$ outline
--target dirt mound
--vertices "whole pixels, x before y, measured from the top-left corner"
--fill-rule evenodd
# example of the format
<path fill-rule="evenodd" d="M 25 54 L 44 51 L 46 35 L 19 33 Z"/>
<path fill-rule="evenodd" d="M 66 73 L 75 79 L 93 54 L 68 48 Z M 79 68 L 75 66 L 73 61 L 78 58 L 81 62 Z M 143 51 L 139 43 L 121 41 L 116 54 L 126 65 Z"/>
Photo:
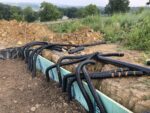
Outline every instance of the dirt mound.
<path fill-rule="evenodd" d="M 47 27 L 43 26 L 39 24 L 32 23 L 20 22 L 14 21 L 16 20 L 10 21 L 6 21 L 2 20 L 1 22 L 0 20 L 0 38 L 2 45 L 3 43 L 5 44 L 14 45 L 18 44 L 16 45 L 21 45 L 28 42 L 33 41 L 37 41 L 52 40 L 54 35 L 54 33 L 48 30 Z"/>
<path fill-rule="evenodd" d="M 60 38 L 55 38 L 54 41 L 57 42 L 61 42 L 63 41 L 64 43 L 77 44 L 85 44 L 95 42 L 101 40 L 102 40 L 103 35 L 99 32 L 96 32 L 89 28 L 85 28 L 81 29 L 72 33 L 67 33 L 55 36 Z"/>
<path fill-rule="evenodd" d="M 59 43 L 63 43 L 80 44 L 91 43 L 99 40 L 102 39 L 102 34 L 98 33 L 100 32 L 95 32 L 91 29 L 87 28 L 77 31 L 73 33 L 59 35 L 50 31 L 47 26 L 42 25 L 37 23 L 30 23 L 22 22 L 18 22 L 14 20 L 10 21 L 1 20 L 0 23 L 0 40 L 1 40 L 0 44 L 7 45 L 7 47 L 10 46 L 15 46 L 22 45 L 29 42 L 34 41 L 45 41 Z"/>

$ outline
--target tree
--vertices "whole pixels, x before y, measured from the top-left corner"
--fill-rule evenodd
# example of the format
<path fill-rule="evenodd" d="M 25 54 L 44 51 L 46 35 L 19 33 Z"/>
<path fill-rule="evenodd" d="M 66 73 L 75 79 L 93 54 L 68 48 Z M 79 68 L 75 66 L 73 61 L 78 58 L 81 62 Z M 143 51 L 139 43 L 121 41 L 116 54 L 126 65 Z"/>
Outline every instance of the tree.
<path fill-rule="evenodd" d="M 109 2 L 106 6 L 105 9 L 105 13 L 110 14 L 123 12 L 127 12 L 130 8 L 129 7 L 129 2 L 130 4 L 129 0 L 109 0 Z"/>
<path fill-rule="evenodd" d="M 87 15 L 85 9 L 86 8 L 80 8 L 77 13 L 77 17 L 82 18 L 86 17 Z"/>
<path fill-rule="evenodd" d="M 11 16 L 11 10 L 10 12 L 11 7 L 9 5 L 5 5 L 0 3 L 0 19 L 10 20 Z"/>
<path fill-rule="evenodd" d="M 26 7 L 23 12 L 24 14 L 24 20 L 28 22 L 32 22 L 36 20 L 37 20 L 38 16 L 37 12 L 33 11 L 34 10 L 30 7 Z"/>
<path fill-rule="evenodd" d="M 79 18 L 80 17 L 84 17 L 93 15 L 97 15 L 101 13 L 100 12 L 99 8 L 95 5 L 89 4 L 91 5 L 89 5 L 84 8 L 79 9 L 77 14 Z"/>
<path fill-rule="evenodd" d="M 61 13 L 57 7 L 50 3 L 44 2 L 40 4 L 42 5 L 41 6 L 40 9 L 41 7 L 40 16 L 40 21 L 48 21 L 55 20 L 59 18 L 60 18 L 61 14 Z"/>
<path fill-rule="evenodd" d="M 70 18 L 76 18 L 77 17 L 77 13 L 78 9 L 74 7 L 69 7 L 71 8 L 67 8 L 66 13 L 65 15 Z"/>
<path fill-rule="evenodd" d="M 12 6 L 11 9 L 11 19 L 17 19 L 15 20 L 19 21 L 23 20 L 23 12 L 21 8 L 20 7 Z"/>
<path fill-rule="evenodd" d="M 96 5 L 91 4 L 85 7 L 86 16 L 87 14 L 88 16 L 91 15 L 96 15 L 100 14 L 100 11 Z"/>

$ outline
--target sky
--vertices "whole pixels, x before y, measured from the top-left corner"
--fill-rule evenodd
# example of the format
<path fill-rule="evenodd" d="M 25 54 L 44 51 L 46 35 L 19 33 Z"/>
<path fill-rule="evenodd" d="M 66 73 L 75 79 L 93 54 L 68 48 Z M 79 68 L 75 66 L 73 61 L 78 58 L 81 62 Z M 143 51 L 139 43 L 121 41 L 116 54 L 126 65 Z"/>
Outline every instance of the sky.
<path fill-rule="evenodd" d="M 0 0 L 0 2 L 7 3 L 5 2 L 10 2 L 15 3 L 22 2 L 37 3 L 41 3 L 43 1 L 51 2 L 51 3 L 64 5 L 79 6 L 84 6 L 90 4 L 96 4 L 98 6 L 105 6 L 108 2 L 110 0 Z M 130 2 L 130 6 L 136 6 L 134 7 L 139 6 L 145 6 L 145 4 L 150 0 L 129 0 Z"/>

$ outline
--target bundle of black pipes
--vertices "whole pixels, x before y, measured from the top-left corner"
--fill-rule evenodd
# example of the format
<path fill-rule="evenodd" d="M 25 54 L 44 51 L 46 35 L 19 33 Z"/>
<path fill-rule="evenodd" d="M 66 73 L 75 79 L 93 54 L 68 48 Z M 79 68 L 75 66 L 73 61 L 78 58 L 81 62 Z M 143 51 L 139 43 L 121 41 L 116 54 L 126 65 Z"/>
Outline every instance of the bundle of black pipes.
<path fill-rule="evenodd" d="M 60 58 L 57 62 L 57 63 L 51 66 L 46 69 L 46 77 L 48 82 L 50 80 L 49 71 L 54 68 L 58 69 L 57 70 L 59 81 L 59 87 L 62 87 L 63 91 L 67 91 L 68 93 L 69 100 L 72 100 L 71 88 L 72 84 L 76 81 L 78 84 L 81 91 L 82 92 L 85 99 L 89 108 L 89 113 L 94 113 L 94 107 L 92 102 L 88 94 L 84 88 L 82 81 L 84 81 L 87 83 L 93 97 L 94 98 L 101 113 L 106 113 L 105 107 L 104 107 L 102 102 L 100 100 L 92 83 L 91 79 L 103 79 L 116 77 L 139 76 L 146 74 L 144 75 L 150 75 L 150 69 L 140 66 L 116 60 L 114 60 L 107 57 L 109 57 L 116 56 L 121 57 L 125 55 L 122 53 L 112 53 L 104 54 L 97 52 L 95 53 L 78 56 L 68 56 Z M 41 42 L 36 42 L 25 45 L 22 50 L 22 55 L 25 60 L 28 64 L 29 70 L 33 72 L 32 76 L 35 77 L 36 75 L 36 60 L 38 55 L 45 49 L 58 51 L 62 51 L 62 49 L 64 49 L 68 51 L 68 53 L 72 53 L 77 52 L 84 49 L 84 47 L 97 45 L 97 42 L 96 44 L 78 45 L 60 44 L 56 44 Z M 100 62 L 104 64 L 111 64 L 122 68 L 119 68 L 115 70 L 106 71 L 102 72 L 91 72 L 89 73 L 86 68 L 86 65 L 92 64 L 96 64 L 96 62 Z M 77 68 L 76 67 L 76 72 L 68 75 L 62 78 L 61 72 L 61 68 L 62 66 L 75 64 L 77 63 L 79 64 Z M 74 47 L 74 49 L 72 50 L 67 49 L 66 47 Z M 33 47 L 39 45 L 41 46 L 34 49 Z M 63 61 L 67 59 L 72 61 Z"/>
<path fill-rule="evenodd" d="M 148 68 L 141 66 L 121 61 L 112 59 L 108 57 L 114 57 L 112 56 L 121 57 L 125 55 L 122 53 L 109 53 L 105 54 L 97 52 L 94 53 L 77 56 L 65 56 L 59 59 L 55 65 L 49 66 L 46 70 L 46 75 L 47 81 L 50 81 L 50 75 L 49 71 L 53 69 L 54 68 L 56 68 L 58 77 L 59 79 L 59 87 L 62 87 L 62 91 L 68 93 L 68 97 L 69 101 L 73 99 L 71 91 L 72 84 L 76 81 L 86 101 L 89 108 L 88 112 L 93 113 L 95 112 L 93 104 L 91 99 L 90 98 L 83 85 L 83 81 L 87 83 L 88 86 L 100 112 L 102 113 L 106 113 L 105 107 L 104 107 L 102 102 L 98 96 L 95 89 L 91 79 L 105 79 L 117 77 L 124 77 L 131 76 L 138 77 L 144 75 L 150 75 L 150 68 Z M 38 55 L 40 55 L 44 49 L 46 49 L 52 51 L 57 51 L 61 52 L 64 50 L 68 51 L 69 54 L 71 54 L 84 50 L 84 47 L 92 46 L 106 43 L 104 42 L 99 42 L 91 44 L 78 45 L 70 44 L 57 44 L 45 42 L 32 42 L 16 49 L 12 49 L 15 50 L 18 56 L 26 60 L 24 61 L 28 64 L 28 68 L 32 73 L 32 77 L 36 77 L 36 62 Z M 103 64 L 103 66 L 107 64 L 110 64 L 115 66 L 119 68 L 118 69 L 106 71 L 102 71 L 100 70 L 97 72 L 90 72 L 87 70 L 87 66 L 90 65 L 96 65 L 97 61 Z M 67 75 L 66 76 L 62 76 L 61 71 L 61 67 L 64 66 L 68 65 L 72 65 L 73 64 L 77 64 L 79 65 L 75 68 L 75 72 Z"/>
<path fill-rule="evenodd" d="M 59 59 L 57 63 L 47 68 L 45 74 L 46 72 L 47 81 L 49 81 L 50 80 L 49 75 L 49 71 L 53 69 L 54 68 L 58 69 L 57 70 L 59 80 L 59 84 L 60 88 L 62 85 L 62 91 L 65 92 L 67 91 L 68 93 L 69 101 L 72 100 L 71 87 L 74 82 L 77 82 L 82 93 L 88 105 L 90 113 L 94 113 L 94 107 L 90 98 L 88 94 L 83 86 L 83 82 L 81 81 L 85 81 L 87 83 L 92 95 L 96 102 L 98 107 L 101 112 L 102 113 L 106 113 L 106 111 L 104 107 L 102 102 L 99 99 L 93 84 L 92 83 L 91 79 L 102 79 L 118 77 L 125 77 L 130 76 L 139 77 L 143 75 L 150 75 L 150 68 L 148 68 L 141 66 L 124 62 L 108 58 L 108 57 L 115 56 L 121 57 L 125 54 L 121 53 L 112 53 L 104 54 L 96 52 L 96 53 L 89 54 L 85 55 L 77 56 L 66 56 Z M 115 66 L 120 67 L 118 69 L 106 71 L 95 72 L 91 72 L 89 73 L 86 68 L 86 64 L 87 65 L 91 64 L 95 66 L 96 62 L 100 62 L 104 64 L 111 64 Z M 61 72 L 61 68 L 62 66 L 76 64 L 74 63 L 79 63 L 79 64 L 76 69 L 76 72 L 67 75 L 62 78 Z M 67 58 L 67 62 L 62 60 L 66 60 Z"/>

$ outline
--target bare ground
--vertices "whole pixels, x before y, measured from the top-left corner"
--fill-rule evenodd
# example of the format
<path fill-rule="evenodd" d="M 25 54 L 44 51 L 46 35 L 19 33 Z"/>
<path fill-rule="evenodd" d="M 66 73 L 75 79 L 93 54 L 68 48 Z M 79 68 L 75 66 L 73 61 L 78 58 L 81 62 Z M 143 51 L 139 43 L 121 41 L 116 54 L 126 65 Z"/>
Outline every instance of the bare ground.
<path fill-rule="evenodd" d="M 74 101 L 69 103 L 68 103 L 66 94 L 62 93 L 60 89 L 58 87 L 56 83 L 51 83 L 53 82 L 48 83 L 46 82 L 44 77 L 43 76 L 39 74 L 36 78 L 32 79 L 31 77 L 31 73 L 26 69 L 26 66 L 24 62 L 20 60 L 8 60 L 6 61 L 0 61 L 0 113 L 83 113 L 86 111 L 82 108 L 81 108 L 80 104 Z"/>

